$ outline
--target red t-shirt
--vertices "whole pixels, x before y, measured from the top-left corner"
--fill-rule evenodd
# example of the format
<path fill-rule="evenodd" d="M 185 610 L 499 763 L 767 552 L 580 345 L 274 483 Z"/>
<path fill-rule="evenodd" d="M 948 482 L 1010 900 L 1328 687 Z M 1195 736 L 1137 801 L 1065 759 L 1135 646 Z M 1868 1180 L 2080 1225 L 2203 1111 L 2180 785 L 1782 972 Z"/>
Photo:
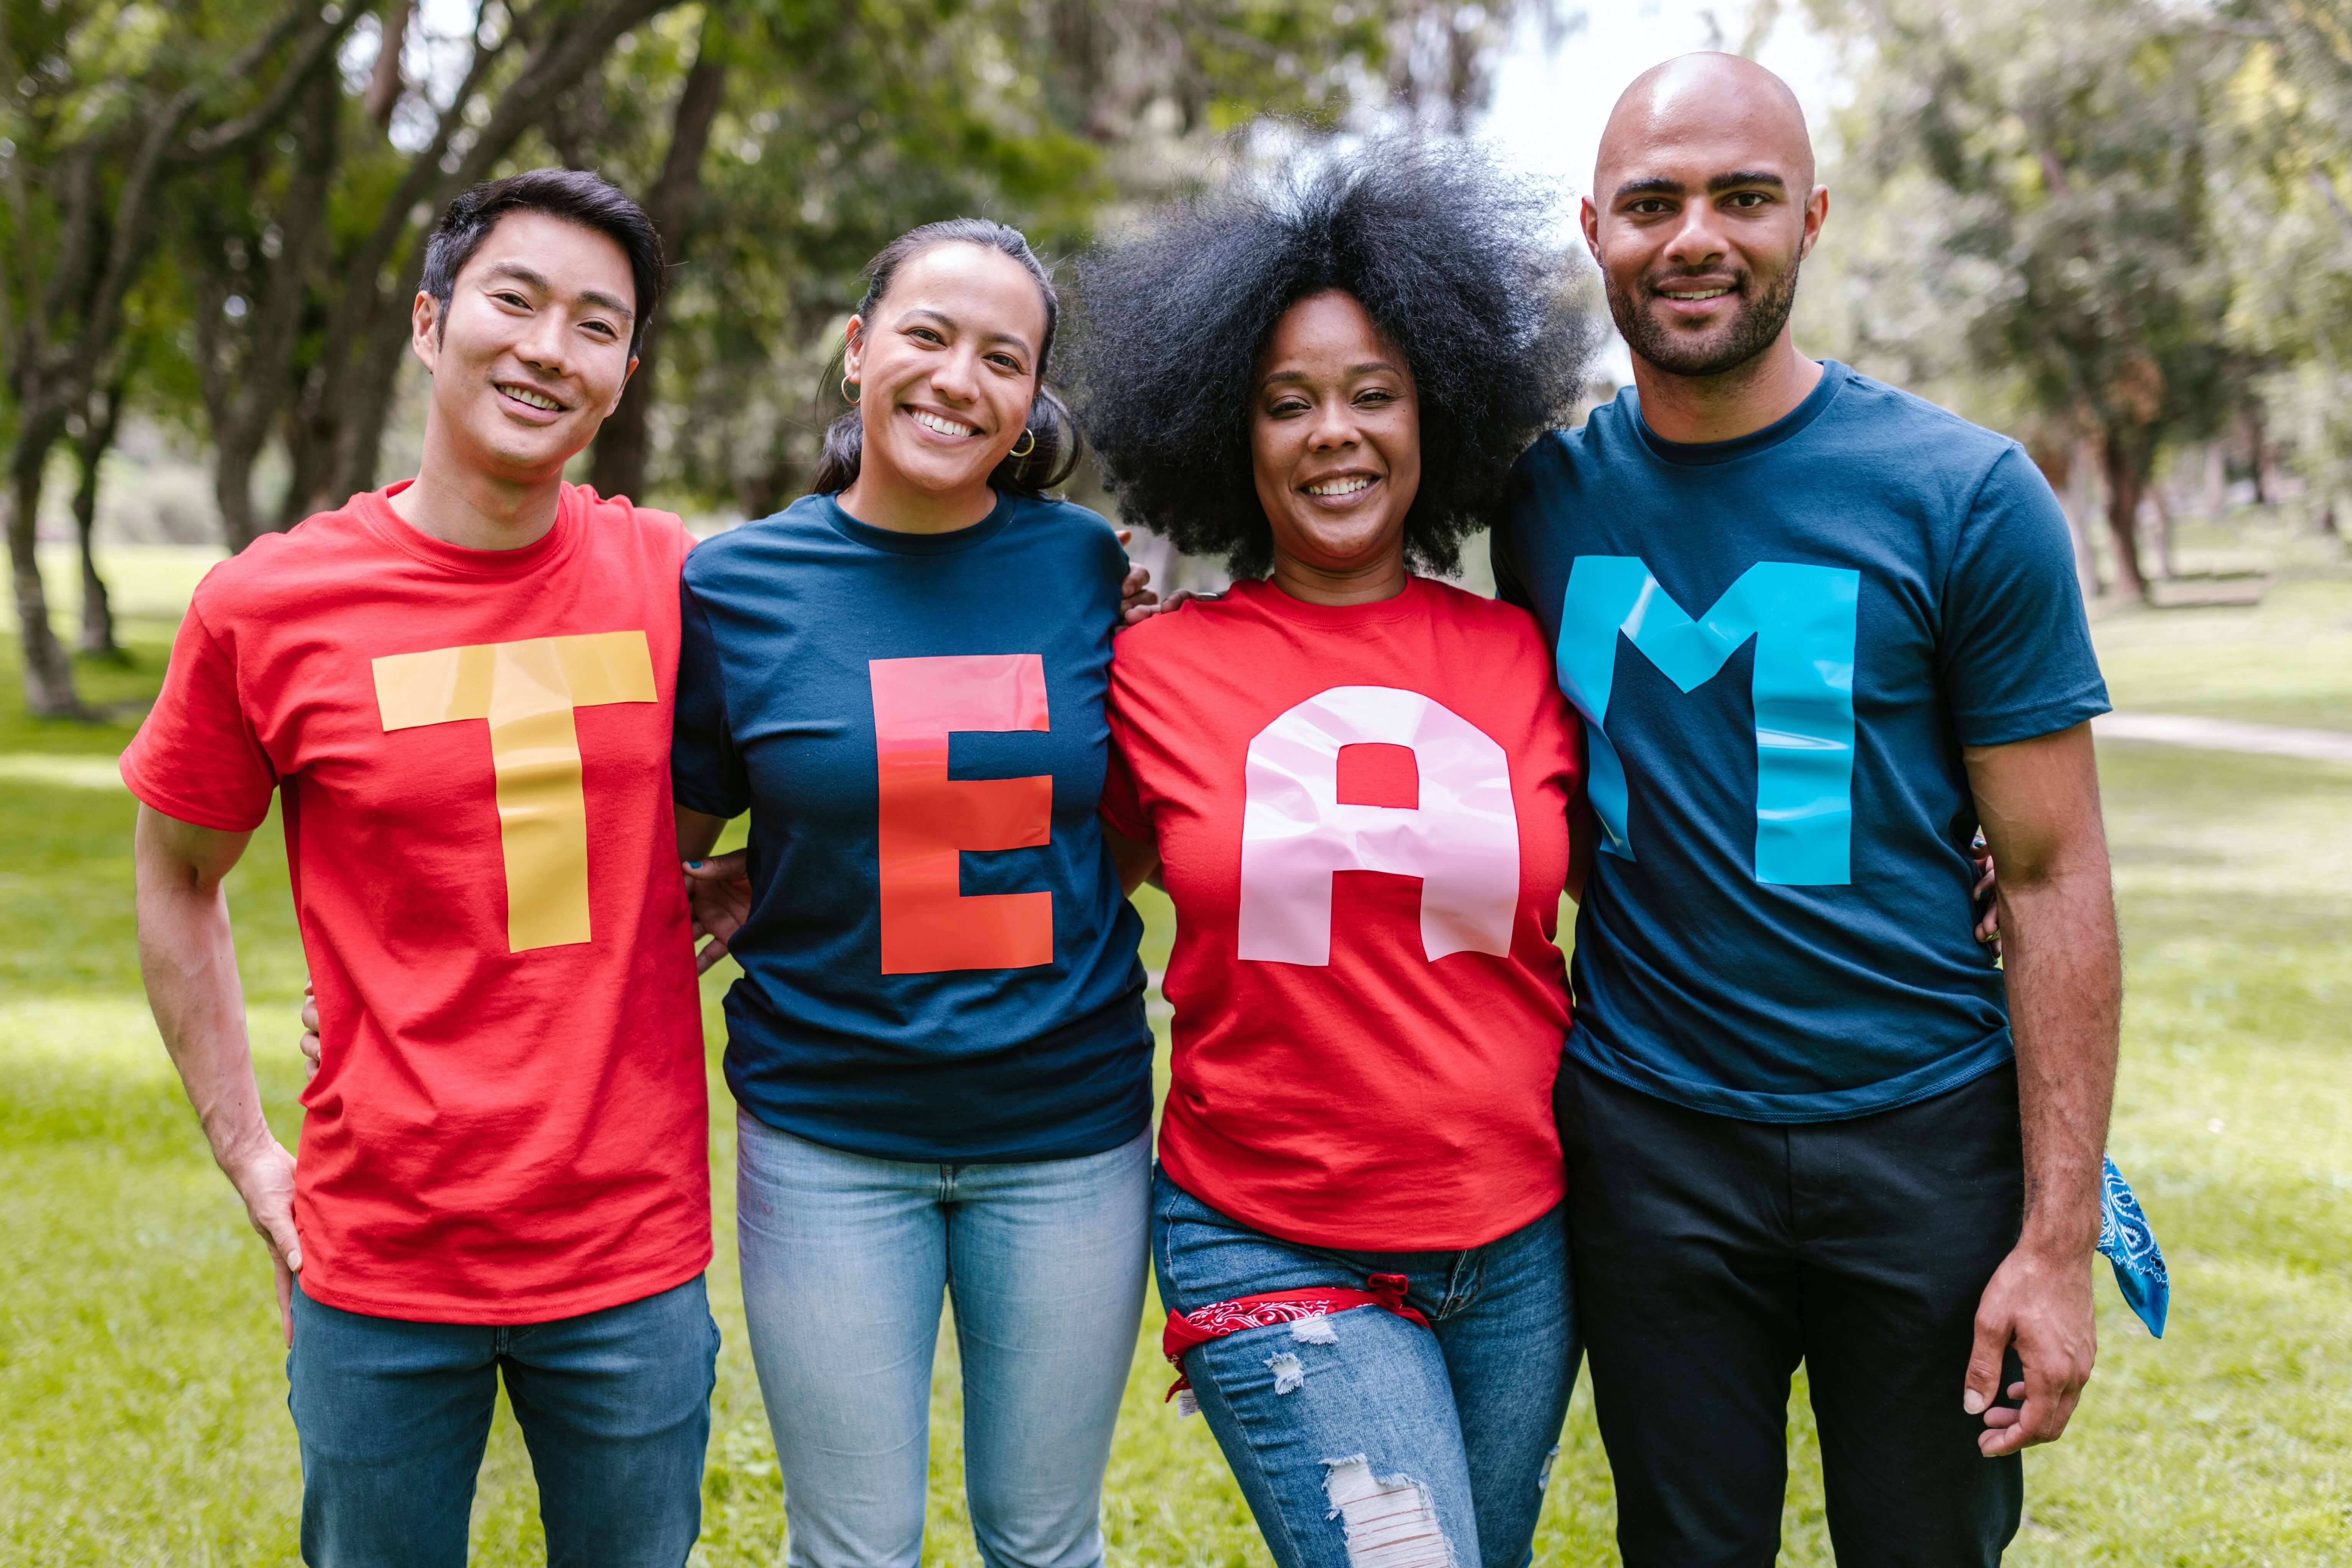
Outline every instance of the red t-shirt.
<path fill-rule="evenodd" d="M 414 1321 L 541 1322 L 637 1300 L 693 1279 L 711 1258 L 705 1067 L 688 921 L 676 856 L 668 765 L 682 563 L 691 542 L 677 518 L 566 485 L 550 533 L 511 552 L 458 549 L 409 528 L 386 502 L 398 485 L 262 539 L 205 576 L 180 627 L 163 690 L 121 765 L 132 794 L 169 816 L 230 832 L 257 828 L 280 783 L 292 889 L 322 1026 L 322 1065 L 305 1090 L 294 1203 L 308 1296 L 347 1310 Z"/>
<path fill-rule="evenodd" d="M 1580 746 L 1534 620 L 1519 609 L 1416 577 L 1396 599 L 1340 608 L 1304 604 L 1266 583 L 1241 583 L 1220 600 L 1189 604 L 1118 637 L 1110 681 L 1115 757 L 1102 814 L 1123 835 L 1157 847 L 1179 926 L 1162 992 L 1173 1009 L 1171 1080 L 1159 1151 L 1170 1177 L 1201 1200 L 1269 1234 L 1307 1245 L 1368 1250 L 1455 1249 L 1484 1244 L 1535 1220 L 1563 1197 L 1565 1180 L 1549 1099 L 1570 1020 L 1562 955 L 1552 942 L 1569 858 L 1568 812 L 1580 783 Z"/>

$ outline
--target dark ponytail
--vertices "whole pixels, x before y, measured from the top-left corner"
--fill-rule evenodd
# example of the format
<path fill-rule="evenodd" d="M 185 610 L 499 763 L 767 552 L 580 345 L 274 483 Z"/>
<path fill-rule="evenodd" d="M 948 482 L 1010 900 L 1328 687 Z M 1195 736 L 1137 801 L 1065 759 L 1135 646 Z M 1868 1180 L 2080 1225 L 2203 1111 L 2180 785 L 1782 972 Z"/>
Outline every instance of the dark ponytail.
<path fill-rule="evenodd" d="M 994 489 L 1034 497 L 1065 481 L 1077 465 L 1082 442 L 1074 416 L 1045 382 L 1058 321 L 1058 300 L 1050 278 L 1021 231 L 989 219 L 965 217 L 924 224 L 892 241 L 875 257 L 865 270 L 869 284 L 855 312 L 868 324 L 902 264 L 941 244 L 965 243 L 997 251 L 1019 262 L 1034 279 L 1045 310 L 1045 329 L 1035 368 L 1036 387 L 1025 425 L 1034 445 L 1024 456 L 1003 458 L 988 479 Z M 862 410 L 853 406 L 827 425 L 811 487 L 814 493 L 839 493 L 858 478 L 862 443 Z M 838 353 L 819 395 L 824 397 L 840 385 L 842 359 Z"/>

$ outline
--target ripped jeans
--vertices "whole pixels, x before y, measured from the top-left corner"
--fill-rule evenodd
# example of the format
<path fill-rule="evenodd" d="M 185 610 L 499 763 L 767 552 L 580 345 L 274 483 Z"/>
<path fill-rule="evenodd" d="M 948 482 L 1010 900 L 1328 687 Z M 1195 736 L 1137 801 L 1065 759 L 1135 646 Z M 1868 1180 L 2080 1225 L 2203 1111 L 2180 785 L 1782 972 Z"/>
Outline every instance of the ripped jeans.
<path fill-rule="evenodd" d="M 1282 1242 L 1209 1207 L 1155 1170 L 1152 1197 L 1152 1258 L 1163 1303 L 1182 1313 L 1240 1297 L 1333 1285 L 1361 1289 L 1372 1273 L 1404 1274 L 1408 1303 L 1431 1321 L 1428 1329 L 1374 1306 L 1322 1318 L 1244 1330 L 1190 1350 L 1183 1368 L 1280 1568 L 1525 1568 L 1580 1356 L 1561 1210 L 1482 1247 L 1458 1252 L 1343 1253 Z"/>

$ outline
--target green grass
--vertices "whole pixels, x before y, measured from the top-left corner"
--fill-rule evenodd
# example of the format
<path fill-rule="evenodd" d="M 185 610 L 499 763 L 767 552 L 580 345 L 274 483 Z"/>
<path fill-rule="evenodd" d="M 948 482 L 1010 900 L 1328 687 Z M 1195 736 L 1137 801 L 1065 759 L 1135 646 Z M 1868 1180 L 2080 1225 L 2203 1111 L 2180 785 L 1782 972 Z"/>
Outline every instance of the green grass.
<path fill-rule="evenodd" d="M 2102 1279 L 2102 1365 L 2071 1436 L 2029 1458 L 2028 1518 L 2013 1563 L 2316 1566 L 2352 1561 L 2352 1053 L 2343 1021 L 2352 1005 L 2352 768 L 2117 744 L 2102 752 L 2131 985 L 2114 1151 L 2142 1194 L 2174 1269 L 2173 1328 L 2151 1342 Z M 131 721 L 90 728 L 24 719 L 11 646 L 0 658 L 0 1561 L 121 1565 L 291 1562 L 299 1479 L 266 1267 L 227 1184 L 215 1173 L 142 1003 L 132 946 L 128 847 L 131 805 L 108 768 Z M 2098 627 L 2119 705 L 2352 728 L 2352 652 L 2333 643 L 2352 606 L 2352 578 L 2316 570 L 2283 585 L 2261 610 L 2127 614 Z M 1159 1403 L 1168 1379 L 1143 1324 L 1106 1500 L 1113 1559 L 1122 1563 L 1262 1564 L 1265 1552 L 1207 1432 Z M 719 1207 L 711 1297 L 724 1335 L 698 1563 L 778 1562 L 782 1499 L 742 1332 L 732 1245 L 731 1117 L 714 1070 L 713 1161 Z M 281 1136 L 295 1129 L 294 1003 L 303 977 L 274 825 L 230 883 L 266 1096 Z M 1611 1489 L 1583 1391 L 1568 1423 L 1537 1550 L 1539 1563 L 1612 1563 Z M 516 1430 L 500 1415 L 474 1519 L 478 1563 L 540 1562 L 533 1488 Z M 936 1386 L 929 1563 L 976 1563 L 962 1506 L 952 1340 L 945 1341 Z M 158 557 L 127 667 L 84 666 L 86 696 L 131 703 L 159 680 L 177 561 Z M 1817 1463 L 1801 1395 L 1792 1407 L 1788 1562 L 1827 1563 Z M 1153 902 L 1146 961 L 1164 964 L 1168 914 Z"/>

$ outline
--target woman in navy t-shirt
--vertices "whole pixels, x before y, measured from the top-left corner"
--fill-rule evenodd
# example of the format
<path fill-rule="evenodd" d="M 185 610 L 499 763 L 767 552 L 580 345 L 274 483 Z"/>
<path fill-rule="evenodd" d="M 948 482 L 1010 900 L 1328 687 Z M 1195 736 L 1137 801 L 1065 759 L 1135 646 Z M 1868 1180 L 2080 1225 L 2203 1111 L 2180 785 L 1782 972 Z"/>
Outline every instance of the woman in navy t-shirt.
<path fill-rule="evenodd" d="M 727 995 L 727 1079 L 740 1103 L 739 1228 L 748 1328 L 788 1496 L 795 1563 L 913 1562 L 924 1524 L 930 1371 L 943 1289 L 953 1300 L 963 1376 L 968 1489 L 974 1528 L 991 1561 L 1099 1564 L 1099 1491 L 1142 1306 L 1150 1172 L 1150 1058 L 1136 915 L 1123 897 L 1097 816 L 1109 745 L 1103 699 L 1126 560 L 1100 516 L 1043 496 L 1075 462 L 1076 430 L 1044 384 L 1057 314 L 1052 285 L 1017 231 L 969 218 L 918 228 L 882 251 L 846 336 L 843 395 L 856 406 L 830 429 L 813 495 L 696 548 L 686 564 L 673 775 L 688 854 L 707 851 L 727 819 L 750 811 L 749 910 L 726 944 L 745 971 Z M 732 862 L 698 867 L 698 905 L 724 901 Z"/>

